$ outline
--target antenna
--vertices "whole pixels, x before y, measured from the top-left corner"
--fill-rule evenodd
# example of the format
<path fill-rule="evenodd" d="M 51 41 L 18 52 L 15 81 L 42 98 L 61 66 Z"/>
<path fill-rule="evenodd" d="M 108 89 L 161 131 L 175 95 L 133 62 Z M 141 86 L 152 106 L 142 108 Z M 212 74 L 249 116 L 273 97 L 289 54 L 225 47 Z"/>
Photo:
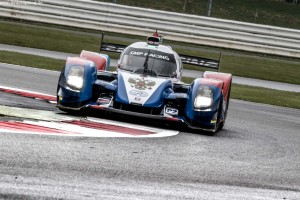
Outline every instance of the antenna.
<path fill-rule="evenodd" d="M 218 74 L 220 72 L 221 66 L 222 52 L 220 52 L 219 59 L 219 63 Z"/>
<path fill-rule="evenodd" d="M 153 33 L 154 38 L 155 37 L 160 37 L 157 31 L 157 28 L 155 33 Z"/>
<path fill-rule="evenodd" d="M 102 32 L 101 37 L 100 45 L 99 54 L 101 52 L 103 39 L 104 39 L 104 32 Z"/>

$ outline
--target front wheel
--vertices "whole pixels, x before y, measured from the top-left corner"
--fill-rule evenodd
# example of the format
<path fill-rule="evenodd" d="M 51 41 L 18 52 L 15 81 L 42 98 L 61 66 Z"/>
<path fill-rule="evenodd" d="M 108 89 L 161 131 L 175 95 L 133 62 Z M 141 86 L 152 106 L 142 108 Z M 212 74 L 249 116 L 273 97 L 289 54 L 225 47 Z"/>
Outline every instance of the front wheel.
<path fill-rule="evenodd" d="M 224 112 L 224 118 L 222 122 L 220 122 L 218 129 L 219 130 L 223 129 L 224 125 L 225 125 L 225 121 L 227 117 L 227 115 L 229 104 L 230 99 L 231 87 L 232 81 L 230 81 L 228 94 L 227 97 L 226 108 Z"/>
<path fill-rule="evenodd" d="M 59 98 L 59 92 L 60 86 L 58 86 L 57 89 L 56 96 L 57 96 L 56 100 L 57 98 L 57 102 L 56 106 L 57 105 L 56 107 L 60 110 L 66 113 L 73 115 L 81 115 L 83 114 L 81 110 L 76 110 L 65 108 L 59 106 L 60 99 Z"/>
<path fill-rule="evenodd" d="M 225 109 L 224 118 L 221 122 L 221 116 L 223 108 L 223 100 L 224 99 L 220 100 L 218 112 L 217 119 L 218 127 L 216 127 L 216 132 L 221 131 L 219 130 L 223 129 L 225 122 L 225 118 L 227 110 L 228 109 Z"/>

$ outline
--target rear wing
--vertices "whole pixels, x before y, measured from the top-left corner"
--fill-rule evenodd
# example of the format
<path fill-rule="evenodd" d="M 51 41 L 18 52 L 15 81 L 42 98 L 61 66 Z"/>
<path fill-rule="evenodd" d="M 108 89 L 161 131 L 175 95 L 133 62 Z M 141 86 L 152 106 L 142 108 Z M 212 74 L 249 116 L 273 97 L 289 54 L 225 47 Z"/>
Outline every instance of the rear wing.
<path fill-rule="evenodd" d="M 128 46 L 124 45 L 109 43 L 107 43 L 101 42 L 100 48 L 100 52 L 103 51 L 113 52 L 118 53 L 122 53 L 122 51 Z"/>
<path fill-rule="evenodd" d="M 215 69 L 219 71 L 220 69 L 220 63 L 222 56 L 221 52 L 220 55 L 219 60 L 211 59 L 200 57 L 184 55 L 179 54 L 179 55 L 181 59 L 182 63 L 192 65 L 208 68 Z M 126 45 L 109 43 L 103 42 L 103 33 L 102 36 L 100 46 L 100 52 L 103 51 L 118 53 L 122 53 L 125 48 L 127 47 Z"/>
<path fill-rule="evenodd" d="M 99 54 L 101 51 L 105 51 L 117 53 L 122 53 L 122 52 L 127 46 L 128 45 L 123 45 L 119 44 L 109 43 L 103 42 L 104 37 L 104 33 L 102 33 L 100 44 Z"/>
<path fill-rule="evenodd" d="M 205 58 L 193 56 L 183 55 L 179 55 L 182 61 L 182 63 L 192 65 L 203 67 L 215 69 L 219 71 L 220 69 L 220 62 L 222 57 L 222 53 L 220 53 L 220 55 L 219 60 Z"/>

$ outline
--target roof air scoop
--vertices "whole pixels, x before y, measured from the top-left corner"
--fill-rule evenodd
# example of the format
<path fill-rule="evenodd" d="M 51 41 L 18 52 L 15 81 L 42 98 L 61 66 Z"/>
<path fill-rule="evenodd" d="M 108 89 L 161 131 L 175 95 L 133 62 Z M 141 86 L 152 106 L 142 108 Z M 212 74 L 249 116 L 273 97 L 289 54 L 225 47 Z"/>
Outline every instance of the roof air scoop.
<path fill-rule="evenodd" d="M 157 33 L 157 29 L 155 33 L 154 32 L 152 36 L 147 37 L 147 44 L 151 45 L 155 45 L 157 46 L 161 44 L 162 44 L 162 40 L 163 40 L 162 36 L 161 36 Z"/>

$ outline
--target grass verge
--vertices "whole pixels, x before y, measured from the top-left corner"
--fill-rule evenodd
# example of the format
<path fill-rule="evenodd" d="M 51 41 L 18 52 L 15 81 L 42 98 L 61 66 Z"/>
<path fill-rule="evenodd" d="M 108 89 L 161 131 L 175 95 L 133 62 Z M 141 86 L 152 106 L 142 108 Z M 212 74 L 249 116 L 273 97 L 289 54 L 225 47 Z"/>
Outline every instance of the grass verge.
<path fill-rule="evenodd" d="M 231 93 L 231 98 L 247 101 L 267 104 L 285 107 L 300 109 L 300 93 L 277 90 L 251 86 L 245 85 L 236 84 L 232 84 Z M 183 77 L 183 81 L 187 83 L 191 83 L 194 79 L 194 78 L 187 77 Z"/>
<path fill-rule="evenodd" d="M 268 104 L 280 106 L 300 109 L 300 93 L 275 90 L 249 86 L 234 84 L 233 83 L 232 88 L 231 98 L 238 99 L 248 101 Z M 16 53 L 12 52 L 0 51 L 0 62 L 2 62 L 20 65 L 46 69 L 51 70 L 55 70 L 59 71 L 63 68 L 64 61 L 48 58 L 43 57 L 24 54 Z M 191 78 L 185 77 L 184 76 L 183 81 L 187 83 L 190 83 L 195 79 Z"/>
<path fill-rule="evenodd" d="M 63 67 L 65 62 L 64 60 L 58 60 L 50 58 L 38 56 L 31 55 L 19 53 L 12 52 L 6 51 L 0 51 L 0 62 L 14 64 L 24 66 L 29 66 L 37 68 L 52 70 L 60 71 Z"/>
<path fill-rule="evenodd" d="M 269 89 L 263 89 L 259 87 L 248 86 L 244 85 L 234 84 L 232 86 L 232 90 L 231 97 L 235 99 L 238 99 L 252 102 L 263 103 L 280 106 L 293 108 L 300 109 L 300 93 L 284 91 Z"/>
<path fill-rule="evenodd" d="M 269 56 L 265 55 L 218 48 L 182 43 L 167 41 L 164 42 L 171 45 L 178 53 L 205 57 L 210 58 L 219 58 L 219 52 L 223 52 L 222 66 L 221 71 L 225 72 L 229 72 L 236 76 L 238 76 L 283 82 L 295 84 L 300 84 L 300 59 L 295 59 L 280 57 Z M 98 35 L 93 30 L 89 33 L 85 32 L 79 32 L 72 30 L 65 30 L 61 27 L 57 28 L 53 27 L 49 28 L 40 26 L 30 26 L 27 24 L 14 23 L 5 21 L 0 21 L 0 44 L 7 44 L 28 47 L 43 49 L 62 52 L 79 54 L 83 49 L 97 52 L 99 50 L 100 34 Z M 109 34 L 105 38 L 106 42 L 118 43 L 127 45 L 131 43 L 132 40 L 128 41 L 124 38 L 131 38 L 134 36 L 107 33 Z M 186 65 L 185 69 L 205 70 L 201 68 Z M 117 58 L 118 54 L 110 54 L 113 58 Z"/>

